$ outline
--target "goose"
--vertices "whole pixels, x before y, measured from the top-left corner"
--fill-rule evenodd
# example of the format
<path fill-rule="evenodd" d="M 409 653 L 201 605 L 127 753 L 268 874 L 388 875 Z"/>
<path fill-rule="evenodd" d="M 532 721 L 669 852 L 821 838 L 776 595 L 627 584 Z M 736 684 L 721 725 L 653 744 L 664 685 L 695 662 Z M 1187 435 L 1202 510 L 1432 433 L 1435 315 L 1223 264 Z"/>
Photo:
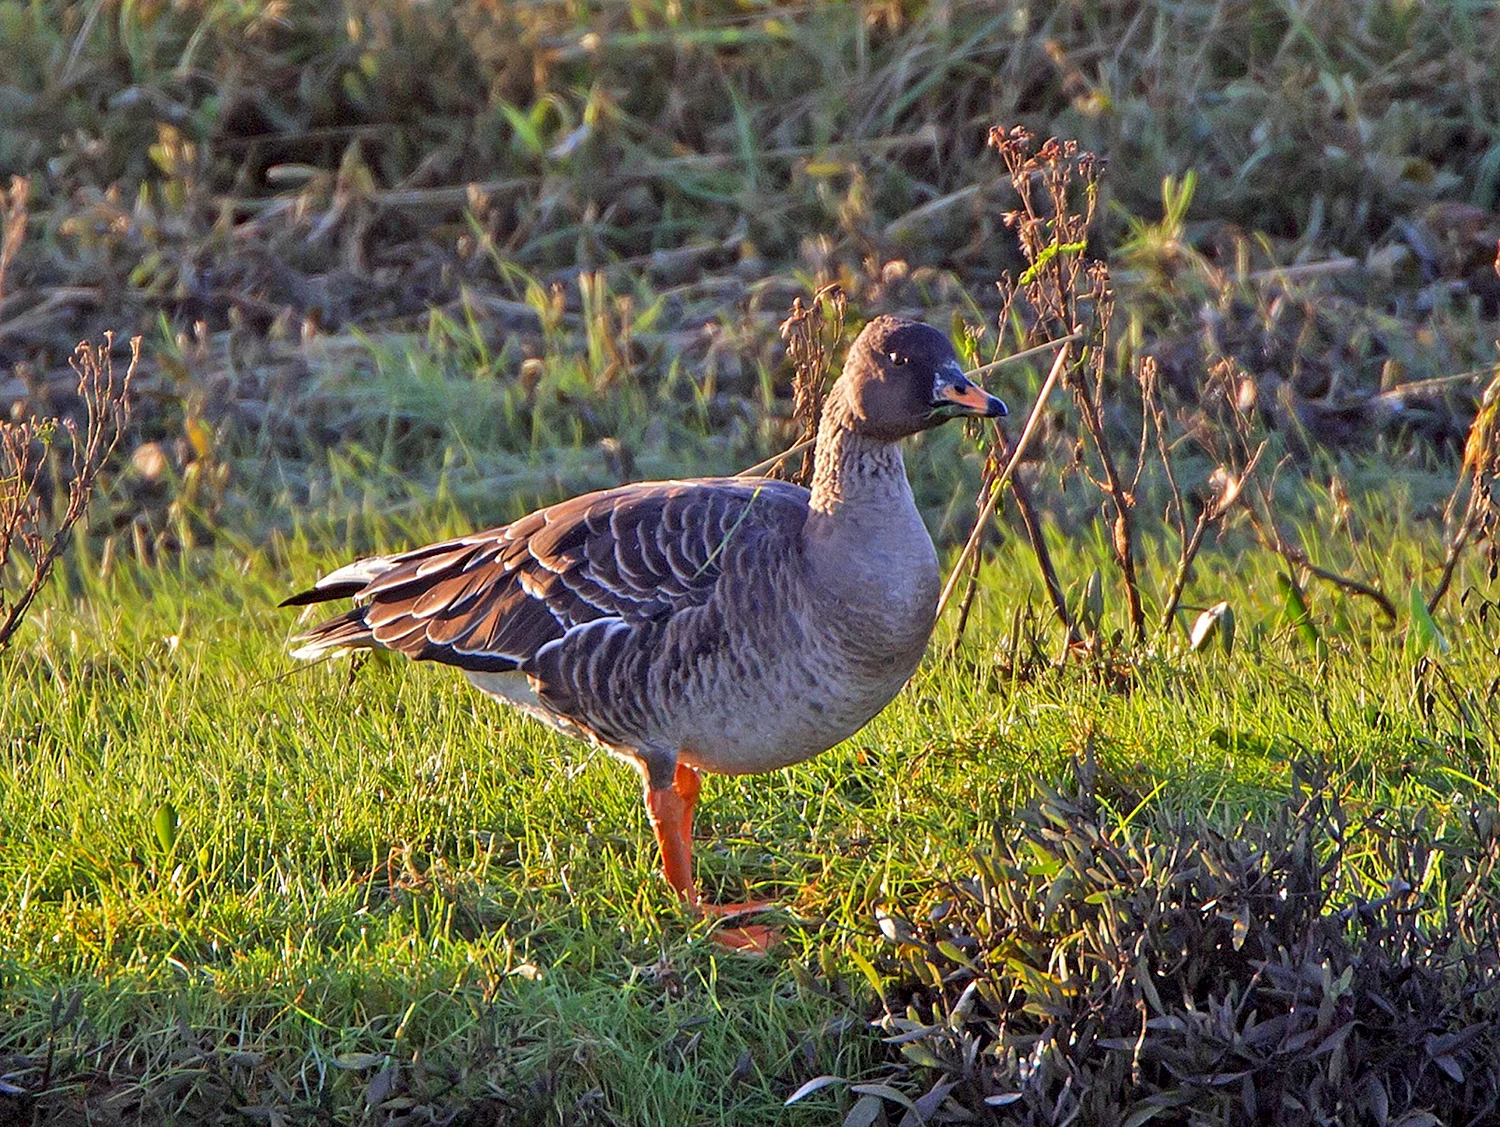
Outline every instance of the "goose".
<path fill-rule="evenodd" d="M 728 916 L 767 907 L 764 903 L 709 905 L 701 900 L 691 869 L 692 823 L 703 772 L 737 775 L 767 772 L 809 759 L 858 732 L 894 698 L 918 666 L 933 627 L 940 580 L 938 557 L 916 505 L 903 463 L 900 441 L 957 416 L 1003 417 L 1007 406 L 966 378 L 949 338 L 924 322 L 880 315 L 859 333 L 821 411 L 811 489 L 769 478 L 709 478 L 636 483 L 574 497 L 497 528 L 343 566 L 280 605 L 292 607 L 353 598 L 353 607 L 292 638 L 294 659 L 315 659 L 343 651 L 376 648 L 454 666 L 480 691 L 560 731 L 603 748 L 638 769 L 666 880 L 683 902 L 703 915 Z M 762 951 L 778 937 L 769 927 L 716 930 L 722 945 Z"/>

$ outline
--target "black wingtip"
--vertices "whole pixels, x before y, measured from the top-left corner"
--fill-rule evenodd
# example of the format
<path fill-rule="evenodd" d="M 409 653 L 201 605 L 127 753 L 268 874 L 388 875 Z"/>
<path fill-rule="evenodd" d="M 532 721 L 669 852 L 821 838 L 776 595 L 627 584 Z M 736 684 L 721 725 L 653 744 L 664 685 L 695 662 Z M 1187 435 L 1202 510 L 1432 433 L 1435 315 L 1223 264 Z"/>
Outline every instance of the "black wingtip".
<path fill-rule="evenodd" d="M 317 587 L 292 595 L 278 604 L 280 608 L 306 606 L 339 599 L 352 597 L 364 588 L 364 582 L 349 583 Z"/>

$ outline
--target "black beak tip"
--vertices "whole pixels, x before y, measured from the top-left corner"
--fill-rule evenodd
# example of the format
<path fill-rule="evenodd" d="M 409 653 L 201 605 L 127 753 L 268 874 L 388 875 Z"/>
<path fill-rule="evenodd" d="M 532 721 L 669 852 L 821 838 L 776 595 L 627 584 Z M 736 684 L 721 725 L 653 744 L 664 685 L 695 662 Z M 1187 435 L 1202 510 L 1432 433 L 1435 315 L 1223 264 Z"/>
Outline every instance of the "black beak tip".
<path fill-rule="evenodd" d="M 991 395 L 988 398 L 986 417 L 995 418 L 1005 417 L 1009 414 L 1008 409 L 1004 401 L 995 396 Z"/>

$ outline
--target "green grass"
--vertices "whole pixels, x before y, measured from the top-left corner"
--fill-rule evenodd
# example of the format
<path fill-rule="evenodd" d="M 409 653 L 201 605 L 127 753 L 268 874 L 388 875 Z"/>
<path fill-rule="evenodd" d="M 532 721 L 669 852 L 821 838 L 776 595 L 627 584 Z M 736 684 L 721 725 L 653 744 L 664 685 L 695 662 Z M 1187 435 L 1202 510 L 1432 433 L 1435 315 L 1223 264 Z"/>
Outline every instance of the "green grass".
<path fill-rule="evenodd" d="M 0 663 L 0 1082 L 34 1091 L 52 1058 L 50 1109 L 95 1121 L 270 1120 L 395 1122 L 464 1107 L 477 1122 L 748 1124 L 837 1121 L 850 1096 L 830 1088 L 784 1112 L 780 1103 L 810 1076 L 884 1076 L 890 1054 L 864 1023 L 879 1007 L 849 953 L 879 947 L 878 905 L 921 913 L 1019 805 L 1093 753 L 1117 797 L 1231 828 L 1272 808 L 1301 760 L 1325 761 L 1348 807 L 1448 820 L 1497 800 L 1496 616 L 1481 613 L 1495 587 L 1471 560 L 1438 614 L 1448 654 L 1408 619 L 1409 591 L 1433 585 L 1451 464 L 1493 354 L 1498 24 L 1464 3 L 1284 4 L 1245 0 L 1027 6 L 634 0 L 631 4 L 374 1 L 355 13 L 312 5 L 0 2 L 0 180 L 29 179 L 29 222 L 10 194 L 11 259 L 0 270 L 0 406 L 65 411 L 74 343 L 108 329 L 147 336 L 130 456 L 86 538 Z M 1344 409 L 1409 381 L 1440 380 L 1394 418 L 1312 429 L 1312 453 L 1279 471 L 1277 502 L 1315 561 L 1377 583 L 1402 610 L 1396 627 L 1315 579 L 1305 586 L 1319 645 L 1287 619 L 1276 563 L 1236 527 L 1199 560 L 1181 617 L 1227 598 L 1240 626 L 1234 653 L 1190 654 L 1179 637 L 1140 654 L 1134 670 L 1038 669 L 1010 650 L 1016 606 L 1046 608 L 1035 565 L 1011 533 L 991 559 L 962 650 L 950 656 L 951 615 L 914 682 L 869 729 L 815 761 L 756 780 L 710 779 L 701 812 L 698 872 L 713 895 L 782 897 L 787 947 L 764 963 L 722 955 L 661 881 L 633 772 L 502 711 L 448 670 L 389 663 L 295 667 L 283 653 L 294 624 L 278 599 L 352 555 L 424 542 L 620 479 L 736 471 L 789 443 L 787 370 L 775 329 L 792 298 L 838 280 L 855 318 L 919 308 L 978 362 L 1013 345 L 993 281 L 1021 264 L 1002 215 L 1016 205 L 984 133 L 1015 122 L 1080 142 L 1111 160 L 1097 243 L 1120 292 L 1119 372 L 1147 351 L 1161 358 L 1175 425 L 1192 428 L 1203 372 L 1226 356 L 1280 406 Z M 1059 408 L 1035 483 L 1060 574 L 1076 591 L 1103 566 L 1107 633 L 1125 624 L 1092 492 L 1068 471 L 1071 417 Z M 942 544 L 967 532 L 980 462 L 955 426 L 912 445 L 917 494 Z M 1148 612 L 1176 549 L 1149 473 L 1140 510 Z M 1001 368 L 986 383 L 1017 408 L 1035 396 L 1038 369 Z M 1336 477 L 1356 499 L 1351 523 L 1326 494 Z M 0 1121 L 23 1103 L 0 1085 Z M 1212 467 L 1186 466 L 1189 495 Z"/>
<path fill-rule="evenodd" d="M 61 1005 L 56 1040 L 83 1087 L 171 1119 L 226 1106 L 282 1107 L 294 1118 L 367 1114 L 367 1092 L 438 1108 L 497 1098 L 536 1122 L 764 1123 L 824 1121 L 838 1095 L 829 1092 L 781 1113 L 780 1103 L 809 1076 L 867 1074 L 883 1055 L 863 1023 L 875 1004 L 845 952 L 878 946 L 877 904 L 921 911 L 1015 807 L 1089 749 L 1116 785 L 1154 808 L 1194 810 L 1229 828 L 1287 791 L 1294 761 L 1325 760 L 1350 806 L 1443 813 L 1492 794 L 1500 759 L 1491 693 L 1497 622 L 1438 616 L 1455 649 L 1441 661 L 1456 690 L 1416 671 L 1421 639 L 1404 623 L 1392 632 L 1355 608 L 1312 586 L 1308 596 L 1330 652 L 1324 669 L 1285 620 L 1271 562 L 1228 541 L 1201 563 L 1190 601 L 1234 600 L 1240 625 L 1234 653 L 1186 654 L 1178 642 L 1142 660 L 1131 692 L 1112 691 L 1081 667 L 1017 680 L 1002 652 L 1014 606 L 1039 597 L 1031 563 L 1010 540 L 985 575 L 981 605 L 956 658 L 940 635 L 925 666 L 900 698 L 861 734 L 815 761 L 762 778 L 709 780 L 699 827 L 698 872 L 712 896 L 784 899 L 787 947 L 764 962 L 720 953 L 660 880 L 634 772 L 487 702 L 450 670 L 388 661 L 296 667 L 283 653 L 294 619 L 274 602 L 345 555 L 296 542 L 267 550 L 219 548 L 158 566 L 78 558 L 0 661 L 5 762 L 0 773 L 1 1056 L 42 1050 Z M 1365 505 L 1364 550 L 1330 540 L 1312 545 L 1325 559 L 1364 560 L 1391 591 L 1431 567 L 1431 533 L 1396 516 L 1412 506 L 1388 495 Z M 1064 575 L 1083 575 L 1100 549 L 1058 536 L 1054 546 Z M 378 530 L 391 539 L 431 537 L 457 529 L 452 515 Z"/>

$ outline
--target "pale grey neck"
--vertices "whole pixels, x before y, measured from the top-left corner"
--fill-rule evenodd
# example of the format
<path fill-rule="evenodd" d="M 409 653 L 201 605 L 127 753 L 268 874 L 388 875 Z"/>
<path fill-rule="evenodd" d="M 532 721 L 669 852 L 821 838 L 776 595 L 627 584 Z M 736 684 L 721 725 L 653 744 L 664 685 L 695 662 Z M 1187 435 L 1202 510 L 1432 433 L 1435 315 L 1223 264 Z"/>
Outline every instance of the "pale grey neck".
<path fill-rule="evenodd" d="M 918 660 L 931 629 L 939 582 L 936 552 L 915 503 L 898 444 L 857 434 L 830 411 L 820 428 L 809 516 L 804 539 L 814 595 L 826 614 L 831 633 L 842 638 L 847 649 L 876 667 L 900 669 L 903 682 Z"/>
<path fill-rule="evenodd" d="M 904 507 L 913 504 L 899 443 L 865 437 L 850 429 L 833 411 L 823 419 L 816 446 L 814 475 L 811 488 L 811 510 L 822 518 L 858 518 L 863 509 L 883 510 L 894 504 Z"/>

